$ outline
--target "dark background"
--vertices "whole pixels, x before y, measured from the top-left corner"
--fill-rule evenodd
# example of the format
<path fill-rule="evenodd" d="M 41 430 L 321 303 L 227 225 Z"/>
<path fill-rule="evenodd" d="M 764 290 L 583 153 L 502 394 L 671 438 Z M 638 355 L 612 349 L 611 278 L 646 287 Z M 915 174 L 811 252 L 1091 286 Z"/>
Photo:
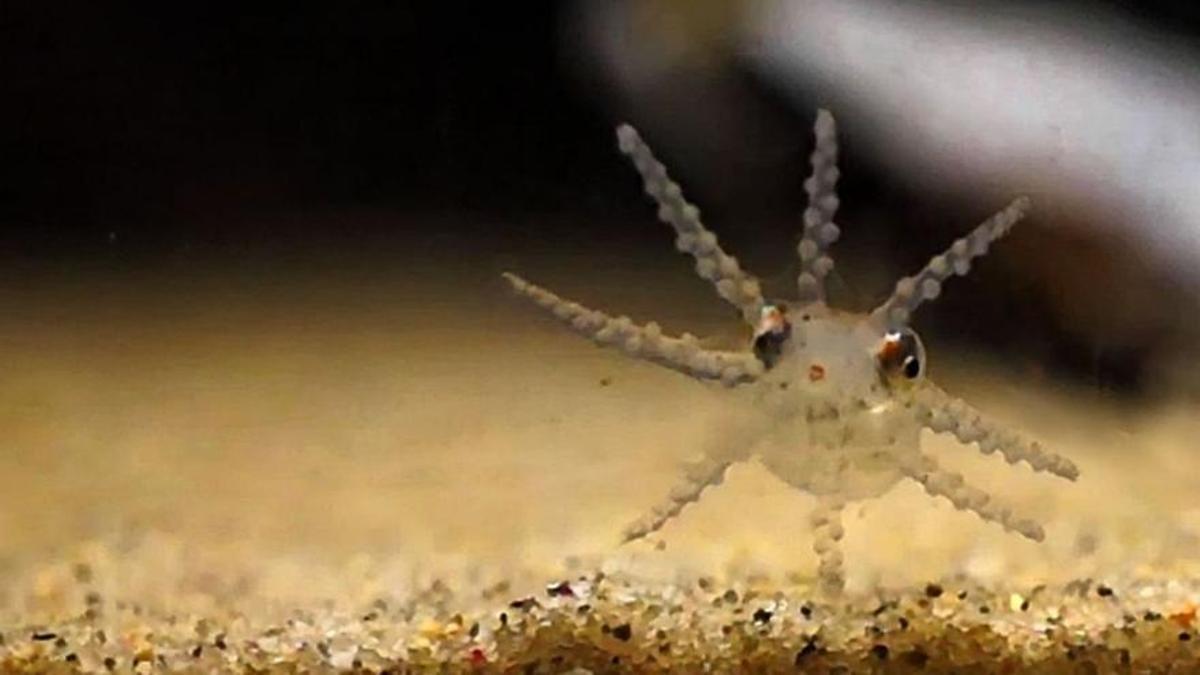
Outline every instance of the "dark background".
<path fill-rule="evenodd" d="M 628 196 L 629 172 L 612 151 L 610 113 L 593 105 L 608 92 L 588 89 L 561 49 L 560 14 L 565 2 L 524 2 L 516 9 L 473 3 L 365 2 L 347 4 L 303 3 L 276 13 L 230 3 L 166 3 L 12 2 L 0 10 L 0 153 L 5 160 L 0 192 L 1 249 L 8 255 L 86 254 L 115 232 L 126 244 L 155 252 L 192 240 L 237 239 L 254 221 L 237 213 L 379 204 L 417 211 L 511 214 L 642 207 Z M 1196 2 L 1102 2 L 1136 20 L 1191 35 L 1200 21 Z M 797 147 L 788 161 L 801 168 L 807 148 Z M 868 178 L 848 176 L 850 190 Z M 796 119 L 796 128 L 805 130 L 810 120 Z M 234 215 L 236 226 L 221 221 Z"/>
<path fill-rule="evenodd" d="M 4 231 L 0 246 L 10 256 L 90 255 L 115 233 L 122 246 L 151 256 L 182 245 L 232 247 L 264 237 L 334 237 L 346 224 L 307 220 L 278 233 L 255 223 L 254 213 L 373 206 L 420 212 L 509 215 L 577 209 L 588 199 L 593 209 L 627 168 L 612 159 L 609 122 L 587 108 L 558 60 L 556 2 L 526 3 L 515 13 L 451 3 L 308 3 L 277 14 L 204 3 L 155 4 L 127 7 L 76 2 L 11 4 L 4 10 L 0 43 L 0 151 L 5 159 L 0 208 Z M 387 222 L 367 222 L 358 228 L 389 228 Z M 472 228 L 479 220 L 465 216 L 459 223 Z"/>
<path fill-rule="evenodd" d="M 80 269 L 215 265 L 302 250 L 335 251 L 344 258 L 390 243 L 451 249 L 465 242 L 518 255 L 525 247 L 580 238 L 661 247 L 664 241 L 631 171 L 615 151 L 612 127 L 627 111 L 599 77 L 589 77 L 563 26 L 564 3 L 412 3 L 406 2 L 304 3 L 275 13 L 240 4 L 182 3 L 124 4 L 16 2 L 0 7 L 0 259 L 23 270 L 46 264 Z M 753 260 L 782 261 L 764 250 L 790 251 L 800 210 L 811 120 L 786 107 L 773 90 L 735 63 L 723 73 L 779 133 L 777 153 L 748 170 L 772 180 L 743 181 L 759 190 L 689 190 L 735 250 Z M 888 251 L 908 265 L 929 255 L 927 238 L 896 235 L 935 222 L 951 229 L 977 214 L 906 191 L 879 168 L 849 132 L 843 140 L 843 220 L 868 223 L 864 209 L 896 215 L 895 229 L 874 231 L 866 224 L 846 243 L 848 254 Z M 1086 331 L 1059 331 L 1035 298 L 1022 306 L 1030 325 L 1051 325 L 1023 341 L 1043 345 L 1050 362 L 1119 388 L 1137 389 L 1145 354 L 1166 340 L 1158 333 L 1096 348 Z M 1079 4 L 1109 10 L 1196 42 L 1200 20 L 1196 2 L 1128 2 Z M 970 339 L 1008 346 L 1012 332 L 993 331 L 983 322 L 960 328 Z M 997 3 L 977 3 L 981 11 L 995 10 Z"/>

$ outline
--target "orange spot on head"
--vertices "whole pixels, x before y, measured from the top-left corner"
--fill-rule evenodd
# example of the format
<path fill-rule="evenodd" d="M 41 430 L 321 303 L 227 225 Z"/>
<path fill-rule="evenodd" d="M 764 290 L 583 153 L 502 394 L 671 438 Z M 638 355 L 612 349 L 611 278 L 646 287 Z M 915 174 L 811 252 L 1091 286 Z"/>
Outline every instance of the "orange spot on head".
<path fill-rule="evenodd" d="M 823 380 L 826 374 L 825 368 L 821 365 L 815 363 L 810 365 L 808 376 L 811 382 L 815 382 Z"/>

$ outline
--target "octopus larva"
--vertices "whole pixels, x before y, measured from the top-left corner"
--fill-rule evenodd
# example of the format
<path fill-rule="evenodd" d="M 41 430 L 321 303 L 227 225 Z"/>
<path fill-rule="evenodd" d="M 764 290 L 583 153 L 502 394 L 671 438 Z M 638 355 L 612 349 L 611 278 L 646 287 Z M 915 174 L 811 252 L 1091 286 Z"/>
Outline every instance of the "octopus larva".
<path fill-rule="evenodd" d="M 1031 467 L 1073 481 L 1079 474 L 1074 464 L 990 420 L 925 379 L 926 361 L 921 340 L 908 325 L 914 309 L 940 295 L 942 283 L 953 275 L 966 275 L 973 259 L 985 254 L 990 244 L 1006 234 L 1030 207 L 1027 197 L 1018 198 L 932 260 L 914 276 L 901 279 L 888 299 L 867 315 L 835 310 L 825 303 L 824 280 L 834 265 L 827 251 L 841 233 L 833 218 L 839 206 L 836 131 L 832 115 L 823 109 L 817 113 L 811 175 L 804 184 L 808 198 L 802 238 L 797 248 L 801 267 L 794 301 L 766 301 L 757 280 L 726 254 L 636 131 L 626 124 L 617 129 L 619 148 L 632 159 L 661 218 L 676 231 L 676 248 L 694 257 L 697 274 L 712 283 L 721 297 L 737 308 L 753 332 L 752 342 L 741 352 L 705 350 L 694 336 L 667 337 L 656 323 L 636 324 L 626 317 L 615 318 L 562 298 L 509 272 L 503 276 L 514 289 L 593 341 L 703 380 L 718 380 L 749 401 L 753 413 L 712 435 L 701 459 L 687 466 L 684 479 L 661 504 L 625 529 L 624 541 L 635 541 L 658 530 L 709 487 L 721 483 L 730 464 L 755 458 L 782 481 L 818 498 L 811 519 L 820 584 L 835 591 L 843 587 L 841 512 L 848 501 L 878 497 L 904 478 L 918 482 L 927 493 L 1032 540 L 1041 541 L 1045 533 L 1036 521 L 1020 517 L 920 451 L 921 428 L 949 434 L 987 454 L 998 452 L 1010 463 L 1025 462 Z"/>

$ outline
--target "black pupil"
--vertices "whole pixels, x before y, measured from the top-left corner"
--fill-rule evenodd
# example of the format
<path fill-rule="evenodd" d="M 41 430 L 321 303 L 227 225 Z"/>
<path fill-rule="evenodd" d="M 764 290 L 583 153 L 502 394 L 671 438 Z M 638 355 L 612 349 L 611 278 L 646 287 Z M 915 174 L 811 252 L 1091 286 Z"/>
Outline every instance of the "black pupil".
<path fill-rule="evenodd" d="M 781 356 L 784 344 L 790 336 L 791 330 L 791 325 L 785 322 L 783 331 L 777 333 L 769 331 L 759 336 L 754 340 L 753 349 L 756 356 L 767 368 L 773 367 Z"/>
<path fill-rule="evenodd" d="M 920 373 L 920 363 L 916 356 L 910 356 L 905 359 L 903 367 L 905 376 L 910 379 L 916 378 Z"/>

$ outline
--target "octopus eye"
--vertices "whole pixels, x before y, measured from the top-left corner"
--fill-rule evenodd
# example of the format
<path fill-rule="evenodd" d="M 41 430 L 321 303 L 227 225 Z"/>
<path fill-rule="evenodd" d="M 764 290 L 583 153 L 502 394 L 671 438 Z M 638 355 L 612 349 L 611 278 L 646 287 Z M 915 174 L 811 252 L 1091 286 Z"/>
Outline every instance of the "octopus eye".
<path fill-rule="evenodd" d="M 782 354 L 784 345 L 791 335 L 791 325 L 786 316 L 787 306 L 780 304 L 763 306 L 759 324 L 756 328 L 753 344 L 753 350 L 758 359 L 768 368 L 772 367 L 779 359 Z"/>
<path fill-rule="evenodd" d="M 910 381 L 915 381 L 923 375 L 925 358 L 924 349 L 919 337 L 908 328 L 886 334 L 876 354 L 877 363 L 884 376 L 890 379 L 903 378 Z"/>

